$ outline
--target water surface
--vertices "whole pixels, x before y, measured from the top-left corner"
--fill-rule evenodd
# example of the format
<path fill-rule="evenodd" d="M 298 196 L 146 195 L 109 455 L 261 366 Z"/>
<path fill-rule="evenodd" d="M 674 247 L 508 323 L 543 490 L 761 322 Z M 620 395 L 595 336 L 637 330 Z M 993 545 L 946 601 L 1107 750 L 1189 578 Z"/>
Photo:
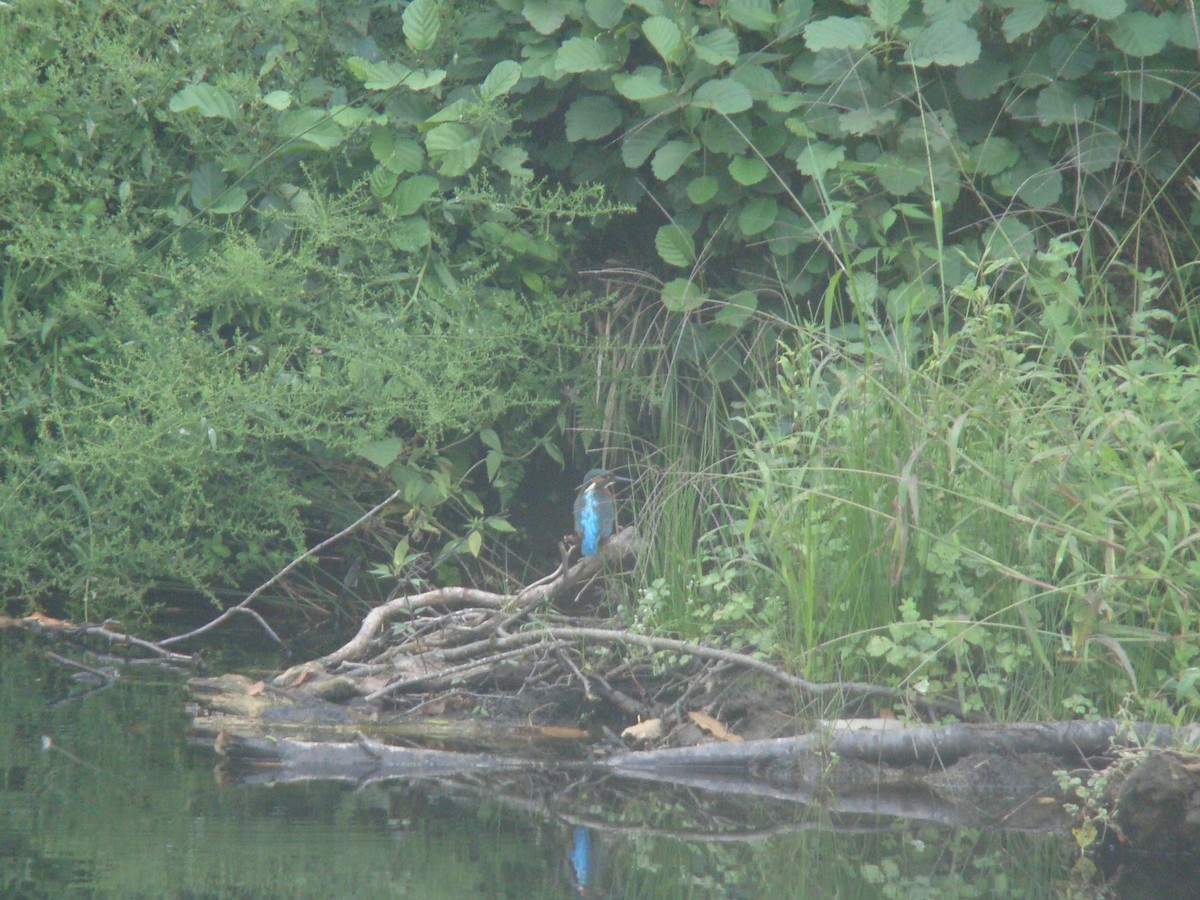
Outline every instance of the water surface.
<path fill-rule="evenodd" d="M 1063 836 L 936 828 L 893 821 L 830 819 L 816 809 L 766 799 L 735 804 L 697 792 L 573 776 L 387 782 L 361 786 L 326 783 L 242 785 L 223 774 L 212 749 L 189 740 L 182 678 L 152 670 L 126 671 L 113 687 L 91 693 L 66 666 L 45 659 L 45 651 L 69 652 L 46 642 L 0 632 L 0 897 L 514 897 L 841 897 L 1047 897 L 1091 894 L 1071 876 L 1076 856 Z"/>

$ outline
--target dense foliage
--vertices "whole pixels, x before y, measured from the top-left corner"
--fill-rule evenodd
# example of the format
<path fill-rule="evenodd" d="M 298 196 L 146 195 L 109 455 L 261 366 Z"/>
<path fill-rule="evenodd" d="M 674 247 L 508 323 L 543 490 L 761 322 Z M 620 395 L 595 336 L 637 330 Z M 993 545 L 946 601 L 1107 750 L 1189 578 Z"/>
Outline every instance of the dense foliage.
<path fill-rule="evenodd" d="M 856 8 L 827 0 L 383 2 L 347 6 L 300 0 L 279 6 L 82 3 L 0 9 L 0 240 L 4 245 L 0 369 L 0 589 L 12 609 L 49 604 L 91 617 L 144 612 L 147 593 L 172 584 L 217 595 L 252 582 L 399 486 L 405 497 L 383 524 L 310 571 L 315 587 L 340 591 L 364 563 L 401 575 L 422 550 L 438 565 L 479 556 L 513 539 L 531 469 L 604 445 L 642 474 L 632 494 L 650 546 L 632 621 L 686 631 L 727 630 L 824 676 L 848 665 L 997 708 L 1058 678 L 1055 703 L 1086 711 L 1160 688 L 1166 709 L 1196 703 L 1195 421 L 1198 91 L 1196 10 L 1116 0 L 874 0 Z"/>

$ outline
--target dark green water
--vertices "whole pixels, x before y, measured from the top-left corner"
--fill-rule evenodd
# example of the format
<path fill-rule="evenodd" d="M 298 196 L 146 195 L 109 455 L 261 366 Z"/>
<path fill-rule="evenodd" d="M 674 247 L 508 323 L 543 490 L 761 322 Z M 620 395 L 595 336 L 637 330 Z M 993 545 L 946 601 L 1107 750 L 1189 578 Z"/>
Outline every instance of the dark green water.
<path fill-rule="evenodd" d="M 660 793 L 645 786 L 519 779 L 448 783 L 245 785 L 225 783 L 214 770 L 219 759 L 209 748 L 189 743 L 182 681 L 156 672 L 125 673 L 116 686 L 81 697 L 71 671 L 44 658 L 51 645 L 0 633 L 0 897 L 420 897 L 581 897 L 574 873 L 586 838 L 588 897 L 905 897 L 1042 897 L 1095 895 L 1089 887 L 1071 886 L 1071 850 L 1063 838 L 869 822 L 836 830 L 804 808 L 765 801 L 731 811 L 691 792 Z"/>

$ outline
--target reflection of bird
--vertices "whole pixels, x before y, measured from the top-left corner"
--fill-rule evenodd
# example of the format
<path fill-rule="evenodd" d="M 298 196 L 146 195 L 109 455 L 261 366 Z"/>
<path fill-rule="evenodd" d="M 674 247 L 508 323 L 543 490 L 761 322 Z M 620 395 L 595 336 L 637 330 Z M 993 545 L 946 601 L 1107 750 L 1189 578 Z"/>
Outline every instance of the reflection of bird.
<path fill-rule="evenodd" d="M 570 868 L 570 873 L 576 886 L 581 894 L 586 894 L 590 884 L 590 868 L 592 860 L 590 833 L 585 826 L 576 826 L 572 831 L 572 844 L 569 858 Z"/>
<path fill-rule="evenodd" d="M 616 521 L 616 508 L 611 486 L 616 480 L 625 480 L 604 469 L 594 469 L 587 472 L 574 504 L 575 529 L 581 538 L 581 551 L 583 556 L 594 556 L 601 540 L 613 534 Z"/>

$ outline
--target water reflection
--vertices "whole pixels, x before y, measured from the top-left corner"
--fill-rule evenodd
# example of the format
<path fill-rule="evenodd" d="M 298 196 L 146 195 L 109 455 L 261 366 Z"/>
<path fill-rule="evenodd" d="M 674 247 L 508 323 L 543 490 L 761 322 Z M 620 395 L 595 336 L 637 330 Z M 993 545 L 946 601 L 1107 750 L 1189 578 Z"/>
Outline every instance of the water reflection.
<path fill-rule="evenodd" d="M 1072 876 L 1073 853 L 1062 836 L 915 825 L 867 815 L 838 815 L 771 796 L 731 799 L 687 785 L 656 785 L 553 768 L 466 777 L 346 784 L 311 781 L 291 782 L 219 769 L 210 747 L 188 744 L 182 684 L 168 676 L 126 673 L 109 689 L 85 693 L 67 668 L 44 659 L 44 646 L 0 634 L 0 896 L 9 897 L 580 897 L 1005 897 L 1100 896 L 1101 890 Z"/>

